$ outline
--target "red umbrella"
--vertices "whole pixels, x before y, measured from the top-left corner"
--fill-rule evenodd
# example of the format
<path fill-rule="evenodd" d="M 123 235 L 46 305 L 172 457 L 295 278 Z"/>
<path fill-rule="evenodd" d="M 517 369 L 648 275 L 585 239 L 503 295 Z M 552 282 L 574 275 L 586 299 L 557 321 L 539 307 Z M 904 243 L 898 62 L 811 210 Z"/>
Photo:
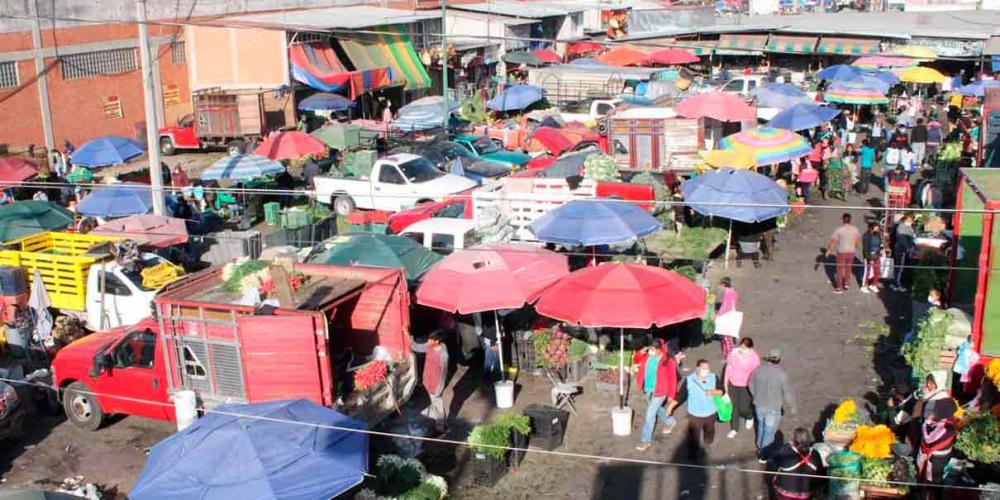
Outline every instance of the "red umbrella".
<path fill-rule="evenodd" d="M 596 60 L 604 63 L 610 66 L 621 67 L 642 64 L 648 56 L 648 53 L 626 46 L 618 46 L 594 58 Z"/>
<path fill-rule="evenodd" d="M 567 49 L 567 55 L 571 56 L 601 52 L 608 48 L 603 45 L 595 42 L 587 41 L 571 43 Z"/>
<path fill-rule="evenodd" d="M 565 322 L 590 327 L 648 328 L 654 325 L 663 326 L 703 317 L 706 309 L 706 292 L 689 279 L 675 272 L 657 267 L 634 264 L 607 263 L 594 267 L 588 267 L 570 274 L 548 289 L 535 305 L 537 313 Z M 620 341 L 619 374 L 620 407 L 624 407 L 624 330 Z"/>
<path fill-rule="evenodd" d="M 740 97 L 722 92 L 709 92 L 691 97 L 684 100 L 674 108 L 678 115 L 688 118 L 700 118 L 705 117 L 727 122 L 756 121 L 757 117 L 755 110 Z"/>
<path fill-rule="evenodd" d="M 494 310 L 519 308 L 534 301 L 543 291 L 568 273 L 567 256 L 524 244 L 494 244 L 458 251 L 444 258 L 424 275 L 416 294 L 417 303 L 439 309 L 464 314 Z"/>
<path fill-rule="evenodd" d="M 323 143 L 310 135 L 299 131 L 286 131 L 272 134 L 254 150 L 254 154 L 274 160 L 289 159 L 295 159 L 310 155 L 323 154 L 327 148 Z"/>
<path fill-rule="evenodd" d="M 700 58 L 696 55 L 686 50 L 675 48 L 666 48 L 655 51 L 648 56 L 647 64 L 674 65 L 699 62 Z"/>
<path fill-rule="evenodd" d="M 188 233 L 184 219 L 148 214 L 140 214 L 112 220 L 92 230 L 89 234 L 122 237 L 136 241 L 138 245 L 162 248 L 174 245 L 186 243 L 188 239 Z"/>
<path fill-rule="evenodd" d="M 17 157 L 5 157 L 0 159 L 0 182 L 5 183 L 15 183 L 22 182 L 31 178 L 38 174 L 38 167 L 35 163 L 25 159 Z"/>
<path fill-rule="evenodd" d="M 563 152 L 573 147 L 575 143 L 558 129 L 550 127 L 541 127 L 532 132 L 528 137 L 529 141 L 532 140 L 538 141 L 542 146 L 554 155 L 558 156 Z"/>
<path fill-rule="evenodd" d="M 532 50 L 532 54 L 543 61 L 547 63 L 558 63 L 562 62 L 562 57 L 557 53 L 550 49 L 546 48 L 533 51 Z"/>

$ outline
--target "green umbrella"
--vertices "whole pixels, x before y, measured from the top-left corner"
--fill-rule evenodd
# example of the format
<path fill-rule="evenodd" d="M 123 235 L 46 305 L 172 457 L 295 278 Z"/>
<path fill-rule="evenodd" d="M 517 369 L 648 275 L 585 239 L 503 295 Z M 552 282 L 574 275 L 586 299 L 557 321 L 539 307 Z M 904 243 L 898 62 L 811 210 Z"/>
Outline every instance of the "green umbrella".
<path fill-rule="evenodd" d="M 325 241 L 320 251 L 309 258 L 308 262 L 342 265 L 358 265 L 391 268 L 403 268 L 408 280 L 417 280 L 442 258 L 434 253 L 410 239 L 402 236 L 360 233 L 334 237 Z"/>
<path fill-rule="evenodd" d="M 546 62 L 530 52 L 520 51 L 506 52 L 502 57 L 503 61 L 510 64 L 520 65 L 541 66 L 546 64 Z"/>
<path fill-rule="evenodd" d="M 362 127 L 355 125 L 336 122 L 328 124 L 312 132 L 311 135 L 323 143 L 332 148 L 343 150 L 352 147 L 360 147 L 360 134 Z"/>
<path fill-rule="evenodd" d="M 0 206 L 0 243 L 48 231 L 65 229 L 73 224 L 74 218 L 73 213 L 62 207 L 47 201 L 20 201 L 4 206 Z"/>

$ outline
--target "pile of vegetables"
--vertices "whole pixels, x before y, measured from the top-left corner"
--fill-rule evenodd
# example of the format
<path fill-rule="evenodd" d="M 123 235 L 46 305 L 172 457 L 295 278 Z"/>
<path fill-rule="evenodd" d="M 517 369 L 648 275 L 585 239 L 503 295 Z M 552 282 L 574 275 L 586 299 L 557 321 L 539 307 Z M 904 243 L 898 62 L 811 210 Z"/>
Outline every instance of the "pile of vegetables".
<path fill-rule="evenodd" d="M 270 263 L 266 261 L 244 259 L 226 264 L 223 268 L 221 277 L 223 281 L 222 289 L 228 292 L 245 293 L 254 289 L 264 297 L 274 291 L 275 286 L 269 271 Z M 306 276 L 302 273 L 294 271 L 287 274 L 289 287 L 294 291 L 299 289 L 306 282 Z"/>
<path fill-rule="evenodd" d="M 570 337 L 559 328 L 554 328 L 551 330 L 546 330 L 536 331 L 534 346 L 536 357 L 540 366 L 544 368 L 558 369 L 567 365 L 569 358 L 569 353 Z"/>
<path fill-rule="evenodd" d="M 384 361 L 379 360 L 367 364 L 357 370 L 354 376 L 354 382 L 355 388 L 359 391 L 364 391 L 377 386 L 386 380 L 388 373 L 388 364 Z"/>
<path fill-rule="evenodd" d="M 569 347 L 569 359 L 573 361 L 579 361 L 584 359 L 590 350 L 590 346 L 588 343 L 578 339 L 571 339 Z"/>
<path fill-rule="evenodd" d="M 861 469 L 862 469 L 861 478 L 869 480 L 866 484 L 877 487 L 889 487 L 888 482 L 893 471 L 893 463 L 891 460 L 876 458 L 866 457 L 862 460 Z"/>
<path fill-rule="evenodd" d="M 442 477 L 427 473 L 423 465 L 416 459 L 404 459 L 397 455 L 383 455 L 378 458 L 376 466 L 376 476 L 369 486 L 359 492 L 355 498 L 361 500 L 442 500 L 447 496 L 448 490 L 447 483 Z"/>
<path fill-rule="evenodd" d="M 962 452 L 969 460 L 988 464 L 1000 461 L 1000 420 L 989 412 L 975 413 L 970 412 L 964 421 L 956 441 L 956 448 Z"/>
<path fill-rule="evenodd" d="M 613 158 L 607 155 L 598 154 L 588 156 L 584 162 L 583 174 L 586 179 L 590 179 L 596 181 L 618 181 L 620 178 L 620 173 L 617 164 Z"/>
<path fill-rule="evenodd" d="M 857 428 L 855 437 L 850 447 L 850 450 L 858 453 L 869 459 L 884 459 L 891 456 L 891 446 L 895 441 L 895 435 L 887 426 L 883 425 L 870 426 L 866 425 L 861 425 Z"/>
<path fill-rule="evenodd" d="M 507 448 L 511 446 L 511 433 L 516 432 L 522 435 L 527 435 L 531 432 L 530 420 L 527 416 L 513 413 L 503 413 L 494 418 L 491 423 L 474 426 L 469 435 L 467 441 L 475 453 L 485 455 L 497 459 L 503 459 L 508 452 Z"/>
<path fill-rule="evenodd" d="M 953 320 L 950 314 L 940 308 L 932 308 L 918 323 L 917 327 L 916 338 L 902 347 L 904 360 L 915 370 L 917 378 L 923 379 L 931 372 L 937 370 L 941 351 L 945 346 L 946 335 Z"/>
<path fill-rule="evenodd" d="M 648 171 L 643 171 L 633 175 L 629 182 L 633 184 L 648 185 L 652 186 L 654 193 L 654 199 L 657 201 L 667 201 L 670 197 L 670 191 L 662 180 L 662 176 L 657 177 Z"/>
<path fill-rule="evenodd" d="M 713 227 L 693 227 L 684 229 L 679 237 L 673 231 L 661 231 L 653 234 L 645 239 L 647 249 L 663 257 L 681 258 L 696 260 L 703 260 L 708 258 L 712 250 L 725 241 L 727 233 L 725 229 Z"/>

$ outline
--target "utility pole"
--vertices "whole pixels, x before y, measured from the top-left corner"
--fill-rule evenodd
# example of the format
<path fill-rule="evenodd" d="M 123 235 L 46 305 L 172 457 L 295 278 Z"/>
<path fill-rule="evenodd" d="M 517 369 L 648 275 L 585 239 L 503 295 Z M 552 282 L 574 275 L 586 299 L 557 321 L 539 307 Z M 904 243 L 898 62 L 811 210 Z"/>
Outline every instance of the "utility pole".
<path fill-rule="evenodd" d="M 443 115 L 443 127 L 446 134 L 448 130 L 450 109 L 447 92 L 448 88 L 448 78 L 447 74 L 448 56 L 446 28 L 446 10 L 447 0 L 441 0 L 441 63 L 442 79 Z"/>
<path fill-rule="evenodd" d="M 147 140 L 147 155 L 149 163 L 150 176 L 154 215 L 165 215 L 165 206 L 161 162 L 158 137 L 159 121 L 157 117 L 157 109 L 155 98 L 157 94 L 156 89 L 160 84 L 158 76 L 160 72 L 154 72 L 152 65 L 157 63 L 152 60 L 146 14 L 146 0 L 139 0 L 137 4 L 138 14 L 138 28 L 140 49 L 141 69 L 145 107 L 145 116 Z"/>
<path fill-rule="evenodd" d="M 40 104 L 41 118 L 45 144 L 48 154 L 56 149 L 51 113 L 47 80 L 48 76 L 44 61 L 44 50 L 41 33 L 41 19 L 38 12 L 37 0 L 32 0 L 29 4 L 30 14 L 33 18 L 32 23 L 32 44 Z"/>

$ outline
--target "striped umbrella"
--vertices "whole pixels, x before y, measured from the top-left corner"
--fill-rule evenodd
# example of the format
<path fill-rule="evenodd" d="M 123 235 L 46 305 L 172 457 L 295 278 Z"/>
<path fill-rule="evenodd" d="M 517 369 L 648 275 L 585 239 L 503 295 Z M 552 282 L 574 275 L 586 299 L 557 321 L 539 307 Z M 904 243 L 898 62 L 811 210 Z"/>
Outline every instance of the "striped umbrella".
<path fill-rule="evenodd" d="M 743 148 L 752 152 L 758 165 L 771 165 L 800 158 L 810 153 L 809 143 L 800 135 L 789 130 L 763 126 L 760 126 L 723 138 L 721 142 L 723 149 L 734 149 Z"/>
<path fill-rule="evenodd" d="M 846 82 L 837 82 L 830 85 L 824 94 L 824 99 L 828 102 L 863 105 L 882 104 L 888 104 L 888 98 L 880 90 L 869 85 L 865 82 L 859 81 L 852 82 L 848 81 Z"/>
<path fill-rule="evenodd" d="M 916 67 L 917 61 L 913 59 L 905 57 L 878 55 L 860 57 L 850 65 L 866 70 L 890 70 L 894 69 Z"/>
<path fill-rule="evenodd" d="M 260 156 L 241 154 L 222 158 L 211 165 L 201 174 L 201 180 L 208 180 L 231 179 L 236 180 L 248 179 L 267 175 L 276 174 L 284 170 L 283 166 L 279 163 Z"/>

